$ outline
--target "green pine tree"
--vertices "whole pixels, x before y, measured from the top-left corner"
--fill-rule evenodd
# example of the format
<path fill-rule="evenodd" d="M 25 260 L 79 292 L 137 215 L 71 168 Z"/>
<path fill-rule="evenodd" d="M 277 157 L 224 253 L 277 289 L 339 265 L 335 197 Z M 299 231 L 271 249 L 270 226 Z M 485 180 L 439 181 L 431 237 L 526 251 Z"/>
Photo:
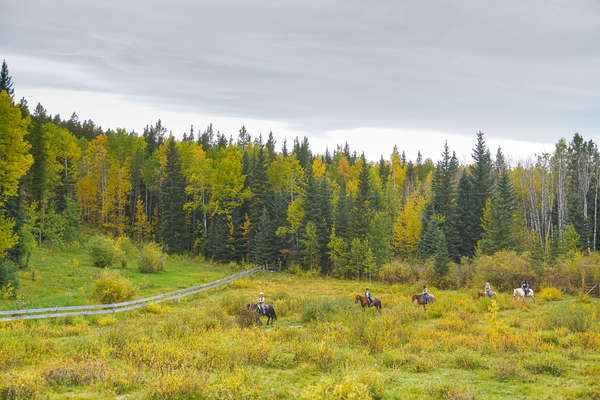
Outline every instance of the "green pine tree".
<path fill-rule="evenodd" d="M 436 248 L 434 256 L 434 269 L 438 277 L 444 277 L 448 274 L 450 258 L 448 254 L 448 251 L 446 243 L 446 236 L 442 230 L 438 230 L 436 237 Z"/>
<path fill-rule="evenodd" d="M 185 178 L 182 172 L 181 161 L 181 157 L 175 145 L 175 140 L 171 137 L 168 141 L 166 155 L 165 175 L 160 185 L 159 204 L 160 227 L 159 228 L 159 239 L 164 245 L 167 251 L 176 253 L 185 250 L 186 231 L 185 226 L 186 213 L 184 209 L 184 205 L 186 200 L 185 188 L 186 184 Z"/>
<path fill-rule="evenodd" d="M 12 97 L 14 96 L 14 89 L 13 85 L 12 78 L 9 74 L 8 67 L 4 59 L 2 65 L 0 72 L 0 92 L 6 91 L 9 96 Z"/>

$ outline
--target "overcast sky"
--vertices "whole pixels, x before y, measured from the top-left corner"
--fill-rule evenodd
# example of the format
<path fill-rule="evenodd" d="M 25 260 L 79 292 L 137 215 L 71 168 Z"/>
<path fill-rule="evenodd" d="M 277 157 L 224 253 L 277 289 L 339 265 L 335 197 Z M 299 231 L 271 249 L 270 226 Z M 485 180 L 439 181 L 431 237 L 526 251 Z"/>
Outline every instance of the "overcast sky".
<path fill-rule="evenodd" d="M 389 155 L 394 144 L 414 158 L 418 149 L 437 160 L 445 139 L 462 161 L 468 161 L 476 130 L 484 130 L 493 149 L 500 144 L 514 159 L 553 149 L 552 142 L 578 132 L 591 139 L 600 138 L 600 2 L 596 1 L 376 1 L 249 1 L 245 0 L 193 1 L 69 1 L 4 1 L 0 9 L 0 58 L 6 59 L 15 83 L 17 97 L 25 96 L 32 106 L 40 100 L 49 112 L 67 117 L 74 111 L 107 127 L 141 131 L 145 125 L 160 119 L 178 137 L 191 125 L 202 129 L 211 121 L 218 130 L 235 136 L 243 123 L 253 135 L 272 131 L 278 139 L 307 135 L 316 152 L 346 141 L 372 159 Z"/>

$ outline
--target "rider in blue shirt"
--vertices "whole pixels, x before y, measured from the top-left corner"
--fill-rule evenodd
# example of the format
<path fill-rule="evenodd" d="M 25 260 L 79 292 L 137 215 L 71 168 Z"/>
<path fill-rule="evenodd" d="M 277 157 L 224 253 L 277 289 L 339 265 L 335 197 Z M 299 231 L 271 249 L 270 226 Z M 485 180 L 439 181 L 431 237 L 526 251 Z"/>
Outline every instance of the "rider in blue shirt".
<path fill-rule="evenodd" d="M 488 297 L 492 297 L 491 293 L 490 286 L 489 282 L 486 282 L 485 289 L 485 291 Z"/>
<path fill-rule="evenodd" d="M 423 287 L 423 294 L 425 298 L 426 303 L 428 303 L 429 297 L 428 290 L 425 284 Z"/>

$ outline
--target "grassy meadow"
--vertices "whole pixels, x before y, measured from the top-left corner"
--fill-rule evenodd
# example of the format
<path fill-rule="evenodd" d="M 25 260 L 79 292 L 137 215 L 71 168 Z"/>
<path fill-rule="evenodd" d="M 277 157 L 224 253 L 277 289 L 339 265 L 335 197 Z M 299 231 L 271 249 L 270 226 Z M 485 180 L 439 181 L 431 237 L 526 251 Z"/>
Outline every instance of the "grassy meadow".
<path fill-rule="evenodd" d="M 439 299 L 425 311 L 410 303 L 410 296 L 420 287 L 369 283 L 374 295 L 382 299 L 382 313 L 370 308 L 363 312 L 353 301 L 353 294 L 364 292 L 365 282 L 346 281 L 315 277 L 265 272 L 179 303 L 152 305 L 144 309 L 115 315 L 65 318 L 50 320 L 0 323 L 0 399 L 50 398 L 121 399 L 460 399 L 600 399 L 600 302 L 564 296 L 555 300 L 520 301 L 512 299 L 512 293 L 500 293 L 496 301 L 476 299 L 476 290 L 443 291 L 429 288 Z M 92 303 L 91 288 L 100 270 L 94 267 L 85 250 L 77 246 L 61 250 L 36 249 L 29 269 L 19 271 L 20 286 L 17 299 L 0 299 L 1 309 Z M 140 274 L 133 260 L 119 273 L 133 284 L 136 298 L 214 280 L 233 273 L 235 268 L 182 257 L 168 258 L 164 273 Z M 275 326 L 245 326 L 242 310 L 245 304 L 254 301 L 260 290 L 265 292 L 267 302 L 273 304 L 279 317 Z"/>

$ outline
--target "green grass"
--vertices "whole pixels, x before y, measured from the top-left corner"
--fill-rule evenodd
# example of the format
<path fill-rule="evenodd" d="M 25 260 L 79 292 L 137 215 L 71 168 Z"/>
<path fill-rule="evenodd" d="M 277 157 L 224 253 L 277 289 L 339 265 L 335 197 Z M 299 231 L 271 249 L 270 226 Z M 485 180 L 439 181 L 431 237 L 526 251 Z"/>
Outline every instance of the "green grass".
<path fill-rule="evenodd" d="M 514 300 L 511 294 L 499 294 L 495 313 L 489 299 L 475 300 L 472 290 L 433 291 L 439 300 L 425 311 L 409 303 L 414 287 L 369 283 L 374 294 L 382 299 L 383 311 L 363 310 L 353 303 L 353 294 L 364 292 L 365 283 L 321 278 L 307 279 L 281 273 L 262 273 L 209 293 L 200 294 L 189 300 L 111 316 L 81 317 L 0 324 L 0 398 L 12 398 L 7 393 L 29 396 L 33 389 L 44 398 L 141 398 L 274 399 L 278 398 L 333 399 L 473 399 L 529 398 L 534 399 L 600 399 L 600 305 L 568 297 L 558 301 L 533 303 Z M 59 250 L 37 249 L 30 268 L 36 271 L 36 280 L 31 280 L 31 270 L 19 271 L 21 300 L 0 300 L 2 309 L 16 308 L 18 301 L 31 307 L 90 303 L 90 288 L 97 273 L 83 248 Z M 232 267 L 185 258 L 169 258 L 162 273 L 141 275 L 133 263 L 120 272 L 136 286 L 136 298 L 213 280 L 233 273 Z M 279 318 L 274 327 L 239 328 L 236 315 L 245 304 L 254 301 L 259 291 L 264 291 L 268 302 L 274 304 Z M 80 260 L 74 270 L 72 260 Z"/>

